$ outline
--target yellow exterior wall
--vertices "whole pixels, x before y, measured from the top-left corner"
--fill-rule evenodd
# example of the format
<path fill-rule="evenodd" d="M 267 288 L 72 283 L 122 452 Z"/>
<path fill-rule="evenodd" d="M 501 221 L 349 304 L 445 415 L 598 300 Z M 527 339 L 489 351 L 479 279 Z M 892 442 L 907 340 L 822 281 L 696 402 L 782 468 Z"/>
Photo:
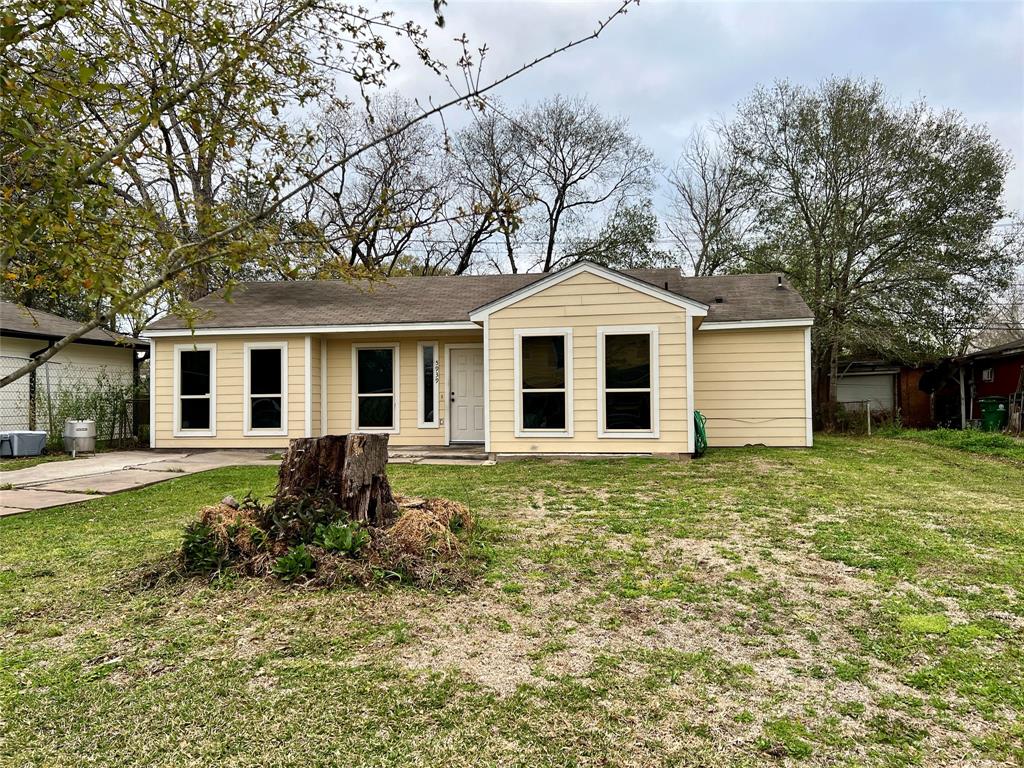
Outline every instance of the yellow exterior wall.
<path fill-rule="evenodd" d="M 310 371 L 311 377 L 310 436 L 316 436 L 324 434 L 321 430 L 321 346 L 320 337 L 313 335 L 310 339 Z"/>
<path fill-rule="evenodd" d="M 363 335 L 345 334 L 328 337 L 327 344 L 328 386 L 327 396 L 328 434 L 344 434 L 352 431 L 352 397 L 353 383 L 352 360 L 352 344 L 399 344 L 399 407 L 400 421 L 398 434 L 392 434 L 389 441 L 390 445 L 445 445 L 448 397 L 446 345 L 454 343 L 483 343 L 482 331 L 478 333 L 468 332 L 435 332 Z M 437 428 L 419 428 L 417 416 L 417 363 L 418 359 L 417 346 L 420 341 L 437 342 L 440 364 L 440 380 L 437 387 L 439 422 Z"/>
<path fill-rule="evenodd" d="M 156 403 L 155 448 L 194 448 L 235 447 L 274 448 L 286 446 L 289 439 L 304 436 L 305 418 L 305 335 L 241 336 L 163 337 L 151 341 L 155 346 L 154 378 Z M 288 436 L 244 436 L 244 382 L 243 351 L 245 342 L 276 342 L 287 341 L 288 401 Z M 216 437 L 173 436 L 174 404 L 174 346 L 216 344 Z"/>
<path fill-rule="evenodd" d="M 776 446 L 805 446 L 807 442 L 806 375 L 805 327 L 792 328 L 696 331 L 694 338 L 694 406 L 706 417 L 709 446 L 739 446 L 753 444 Z"/>
<path fill-rule="evenodd" d="M 688 430 L 686 386 L 686 310 L 596 275 L 584 272 L 491 314 L 488 320 L 490 436 L 492 453 L 686 453 Z M 658 326 L 659 336 L 660 438 L 598 438 L 597 328 L 628 325 Z M 514 404 L 517 393 L 514 371 L 515 330 L 533 328 L 571 328 L 573 333 L 573 437 L 516 437 Z"/>

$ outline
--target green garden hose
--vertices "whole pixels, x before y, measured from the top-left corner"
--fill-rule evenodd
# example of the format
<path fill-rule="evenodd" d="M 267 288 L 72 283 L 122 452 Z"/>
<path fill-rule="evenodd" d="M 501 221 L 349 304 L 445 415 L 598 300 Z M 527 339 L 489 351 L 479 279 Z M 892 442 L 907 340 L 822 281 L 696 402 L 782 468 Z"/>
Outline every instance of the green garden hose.
<path fill-rule="evenodd" d="M 695 449 L 694 453 L 695 457 L 701 457 L 706 451 L 707 447 L 706 424 L 706 419 L 700 411 L 694 411 L 695 445 Z"/>

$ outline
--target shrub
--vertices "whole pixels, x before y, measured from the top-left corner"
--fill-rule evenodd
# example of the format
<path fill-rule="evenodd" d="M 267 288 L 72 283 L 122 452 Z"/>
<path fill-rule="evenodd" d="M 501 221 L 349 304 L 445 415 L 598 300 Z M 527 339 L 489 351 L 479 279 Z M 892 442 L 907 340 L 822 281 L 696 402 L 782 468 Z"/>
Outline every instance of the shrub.
<path fill-rule="evenodd" d="M 207 523 L 196 521 L 187 525 L 184 531 L 181 552 L 181 559 L 184 570 L 190 574 L 208 574 L 215 573 L 221 570 L 227 560 L 227 553 L 219 538 Z"/>
<path fill-rule="evenodd" d="M 274 575 L 284 582 L 293 582 L 315 571 L 315 563 L 312 556 L 305 545 L 301 544 L 294 547 L 275 561 L 271 569 Z"/>
<path fill-rule="evenodd" d="M 370 540 L 369 532 L 357 523 L 343 523 L 338 522 L 329 524 L 317 524 L 313 539 L 314 543 L 328 551 L 351 555 L 357 554 Z"/>
<path fill-rule="evenodd" d="M 346 518 L 346 513 L 329 499 L 311 498 L 286 498 L 277 500 L 265 508 L 258 510 L 260 526 L 277 540 L 312 543 L 318 526 L 331 524 Z"/>

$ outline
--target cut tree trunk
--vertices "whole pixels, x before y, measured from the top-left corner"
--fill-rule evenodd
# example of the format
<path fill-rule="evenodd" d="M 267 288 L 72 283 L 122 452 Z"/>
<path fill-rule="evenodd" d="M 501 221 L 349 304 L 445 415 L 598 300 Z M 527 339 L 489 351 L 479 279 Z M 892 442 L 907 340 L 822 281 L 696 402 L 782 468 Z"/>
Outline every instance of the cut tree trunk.
<path fill-rule="evenodd" d="M 373 526 L 384 526 L 398 508 L 386 474 L 388 455 L 388 436 L 376 434 L 351 434 L 293 439 L 282 462 L 276 496 L 276 500 L 311 498 L 328 499 L 347 512 L 349 519 Z"/>

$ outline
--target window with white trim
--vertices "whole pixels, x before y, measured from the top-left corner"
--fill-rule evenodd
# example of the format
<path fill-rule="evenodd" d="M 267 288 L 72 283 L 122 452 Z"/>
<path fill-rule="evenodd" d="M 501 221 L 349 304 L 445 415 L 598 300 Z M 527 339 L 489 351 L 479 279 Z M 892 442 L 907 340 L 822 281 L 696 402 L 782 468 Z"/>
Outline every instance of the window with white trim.
<path fill-rule="evenodd" d="M 631 437 L 656 436 L 658 425 L 657 350 L 657 331 L 652 328 L 600 328 L 598 334 L 599 354 L 600 436 L 608 437 L 623 436 Z"/>
<path fill-rule="evenodd" d="M 572 360 L 571 332 L 567 330 L 516 331 L 516 360 L 517 392 L 519 420 L 517 426 L 522 433 L 530 435 L 550 434 L 554 436 L 565 436 L 572 433 L 572 400 L 571 396 Z"/>
<path fill-rule="evenodd" d="M 439 368 L 438 349 L 438 342 L 418 342 L 417 377 L 417 387 L 418 395 L 417 410 L 418 427 L 423 428 L 435 428 L 439 426 L 438 411 Z"/>
<path fill-rule="evenodd" d="M 215 431 L 214 381 L 215 377 L 215 345 L 182 345 L 175 348 L 176 431 L 182 434 L 213 435 Z"/>
<path fill-rule="evenodd" d="M 287 434 L 287 342 L 272 343 L 247 343 L 244 347 L 245 361 L 244 372 L 246 405 L 245 430 L 246 435 L 273 434 Z"/>
<path fill-rule="evenodd" d="M 358 431 L 398 432 L 398 407 L 399 377 L 398 346 L 361 346 L 353 345 L 353 371 L 354 377 L 353 396 L 353 426 Z"/>

